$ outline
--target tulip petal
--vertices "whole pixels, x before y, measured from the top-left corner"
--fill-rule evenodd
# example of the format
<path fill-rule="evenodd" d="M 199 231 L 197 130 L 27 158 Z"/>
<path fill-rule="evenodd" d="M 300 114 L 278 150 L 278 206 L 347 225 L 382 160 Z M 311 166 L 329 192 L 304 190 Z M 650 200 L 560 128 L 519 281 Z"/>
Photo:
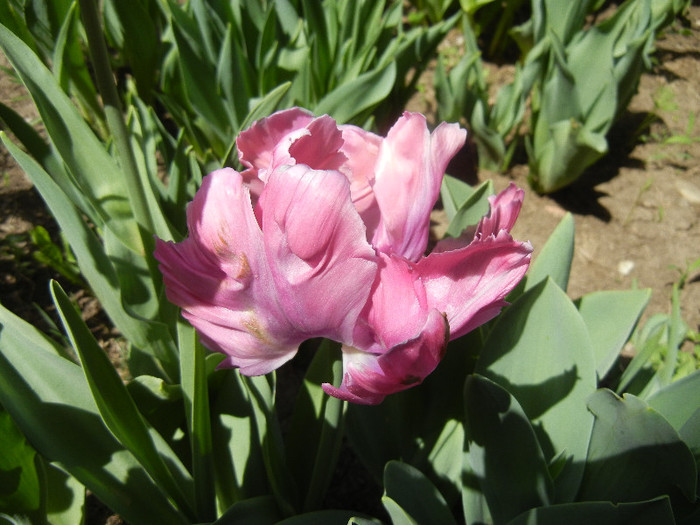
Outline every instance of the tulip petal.
<path fill-rule="evenodd" d="M 343 346 L 343 366 L 344 374 L 341 386 L 335 387 L 327 382 L 322 385 L 324 391 L 328 394 L 343 400 L 361 404 L 374 405 L 381 403 L 386 396 L 415 386 L 420 383 L 432 372 L 443 357 L 449 337 L 449 328 L 443 315 L 436 310 L 431 310 L 428 314 L 426 322 L 414 338 L 393 347 L 383 354 L 377 355 Z"/>
<path fill-rule="evenodd" d="M 450 329 L 452 339 L 459 337 L 495 317 L 507 303 L 503 300 L 517 284 L 526 272 L 529 265 L 532 248 L 529 243 L 521 243 L 513 240 L 507 231 L 501 230 L 497 236 L 489 236 L 482 240 L 476 240 L 464 248 L 440 253 L 432 253 L 416 264 L 416 270 L 425 286 L 429 305 L 446 314 Z"/>
<path fill-rule="evenodd" d="M 365 227 L 351 200 L 349 182 L 340 172 L 311 170 L 308 166 L 299 165 L 273 172 L 260 198 L 260 205 L 263 210 L 263 230 L 266 252 L 278 292 L 278 301 L 290 322 L 310 337 L 327 337 L 346 343 L 352 342 L 353 327 L 368 297 L 377 268 L 376 255 L 366 239 Z"/>
<path fill-rule="evenodd" d="M 442 123 L 431 136 L 424 115 L 406 112 L 391 129 L 381 145 L 375 171 L 374 193 L 381 213 L 381 222 L 372 240 L 373 245 L 380 251 L 397 254 L 415 262 L 424 254 L 428 241 L 430 212 L 438 197 L 445 168 L 451 158 L 463 146 L 467 133 L 456 124 Z"/>
<path fill-rule="evenodd" d="M 242 173 L 245 181 L 259 177 L 259 172 L 263 169 L 262 180 L 266 180 L 266 174 L 276 165 L 281 165 L 289 155 L 289 148 L 296 139 L 308 133 L 305 127 L 314 120 L 314 116 L 308 111 L 296 107 L 290 109 L 277 112 L 270 116 L 257 121 L 248 129 L 240 133 L 236 140 L 240 163 L 249 168 Z"/>
<path fill-rule="evenodd" d="M 490 210 L 488 215 L 482 218 L 476 230 L 476 235 L 480 237 L 485 237 L 491 235 L 497 235 L 499 231 L 503 230 L 510 231 L 513 227 L 521 209 L 524 196 L 524 191 L 511 182 L 508 187 L 498 194 L 489 196 Z"/>
<path fill-rule="evenodd" d="M 238 173 L 230 169 L 221 169 L 205 177 L 201 187 L 187 211 L 190 237 L 178 244 L 157 240 L 155 256 L 159 261 L 169 300 L 182 308 L 183 314 L 198 331 L 204 346 L 229 356 L 228 363 L 241 368 L 241 372 L 248 375 L 264 374 L 278 367 L 293 356 L 302 340 L 286 320 L 276 301 L 276 295 L 263 247 L 263 236 L 252 210 L 249 193 Z"/>
<path fill-rule="evenodd" d="M 354 205 L 360 214 L 366 226 L 368 238 L 372 239 L 380 221 L 380 213 L 372 187 L 375 177 L 375 167 L 383 138 L 375 134 L 351 125 L 341 125 L 343 144 L 341 150 L 345 155 L 347 160 L 340 169 L 346 176 L 351 184 L 351 194 Z"/>

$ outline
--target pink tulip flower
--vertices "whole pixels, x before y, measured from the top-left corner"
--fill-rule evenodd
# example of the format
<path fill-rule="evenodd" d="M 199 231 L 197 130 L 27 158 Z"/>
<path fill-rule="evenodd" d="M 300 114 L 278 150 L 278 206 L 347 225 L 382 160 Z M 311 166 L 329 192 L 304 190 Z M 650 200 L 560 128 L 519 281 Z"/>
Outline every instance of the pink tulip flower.
<path fill-rule="evenodd" d="M 187 211 L 189 237 L 178 244 L 158 240 L 155 254 L 163 273 L 168 298 L 182 308 L 183 314 L 196 328 L 204 345 L 227 356 L 222 366 L 238 367 L 244 375 L 258 375 L 274 370 L 294 356 L 300 343 L 312 337 L 326 337 L 342 343 L 344 376 L 340 386 L 322 385 L 328 394 L 356 403 L 377 404 L 387 395 L 419 384 L 442 359 L 447 343 L 498 315 L 506 296 L 524 275 L 530 261 L 531 245 L 514 241 L 509 233 L 519 213 L 524 193 L 513 185 L 490 199 L 491 210 L 473 230 L 456 239 L 444 239 L 426 256 L 431 211 L 437 199 L 446 164 L 463 145 L 467 134 L 455 124 L 441 124 L 431 133 L 422 114 L 405 113 L 384 138 L 350 125 L 339 126 L 329 116 L 316 117 L 296 107 L 260 120 L 237 138 L 239 157 L 246 169 L 241 173 L 225 168 L 208 175 Z"/>

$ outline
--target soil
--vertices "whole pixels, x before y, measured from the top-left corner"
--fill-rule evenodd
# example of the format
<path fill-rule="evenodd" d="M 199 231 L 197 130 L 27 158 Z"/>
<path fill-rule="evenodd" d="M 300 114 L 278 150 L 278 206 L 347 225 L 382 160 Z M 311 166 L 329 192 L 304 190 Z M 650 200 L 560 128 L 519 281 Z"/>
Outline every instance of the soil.
<path fill-rule="evenodd" d="M 569 211 L 575 216 L 576 245 L 568 292 L 573 299 L 597 290 L 651 288 L 652 296 L 645 315 L 670 312 L 670 296 L 672 288 L 693 261 L 700 259 L 700 123 L 700 35 L 700 7 L 691 7 L 687 27 L 676 25 L 657 42 L 656 64 L 650 73 L 643 75 L 638 91 L 622 121 L 610 134 L 611 153 L 585 173 L 579 182 L 555 194 L 543 196 L 536 194 L 527 185 L 527 164 L 516 164 L 505 174 L 482 171 L 472 173 L 472 183 L 492 178 L 498 191 L 514 180 L 526 193 L 524 206 L 513 233 L 516 239 L 532 241 L 536 255 L 560 220 Z M 60 245 L 58 229 L 31 184 L 4 148 L 0 147 L 0 301 L 8 308 L 42 329 L 52 329 L 34 305 L 51 314 L 52 307 L 47 284 L 50 277 L 65 282 L 56 272 L 34 260 L 28 232 L 37 225 L 45 226 L 56 243 Z M 30 122 L 37 123 L 36 112 L 26 90 L 6 71 L 0 73 L 0 99 Z M 680 297 L 682 317 L 691 329 L 700 331 L 700 269 L 687 273 Z M 89 322 L 116 362 L 120 356 L 119 344 L 93 301 L 76 287 L 71 287 L 74 296 L 83 302 Z M 428 72 L 421 81 L 421 91 L 411 102 L 410 109 L 434 115 L 434 96 Z M 488 65 L 492 80 L 509 78 L 509 66 Z M 96 517 L 87 523 L 118 523 Z M 0 66 L 7 67 L 7 61 L 0 56 Z"/>

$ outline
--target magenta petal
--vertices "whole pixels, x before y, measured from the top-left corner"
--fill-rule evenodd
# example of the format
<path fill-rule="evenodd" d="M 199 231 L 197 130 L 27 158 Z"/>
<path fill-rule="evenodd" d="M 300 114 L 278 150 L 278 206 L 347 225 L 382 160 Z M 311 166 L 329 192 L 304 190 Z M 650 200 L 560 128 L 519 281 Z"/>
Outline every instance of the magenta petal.
<path fill-rule="evenodd" d="M 376 355 L 352 348 L 343 347 L 343 366 L 344 374 L 341 386 L 335 387 L 328 383 L 321 385 L 326 393 L 337 398 L 360 404 L 375 405 L 380 403 L 387 395 L 407 389 L 421 383 L 436 367 L 442 358 L 449 338 L 449 328 L 443 315 L 435 310 L 430 310 L 425 324 L 414 338 L 393 347 L 383 354 Z"/>
<path fill-rule="evenodd" d="M 263 374 L 275 369 L 293 356 L 302 340 L 289 324 L 277 305 L 274 290 L 262 243 L 262 233 L 253 214 L 248 189 L 243 185 L 241 175 L 230 169 L 221 169 L 205 177 L 201 187 L 187 211 L 190 237 L 177 244 L 158 240 L 154 256 L 159 260 L 169 300 L 182 308 L 183 314 L 198 331 L 205 346 L 228 355 L 230 364 L 241 368 L 242 373 L 252 375 Z"/>
<path fill-rule="evenodd" d="M 263 229 L 267 256 L 278 292 L 278 301 L 290 322 L 310 337 L 323 336 L 351 344 L 354 324 L 368 297 L 377 267 L 375 252 L 367 241 L 364 224 L 352 203 L 347 179 L 338 171 L 316 171 L 302 164 L 273 172 L 260 198 L 260 205 L 263 210 Z"/>
<path fill-rule="evenodd" d="M 506 230 L 502 230 L 498 235 L 475 241 L 463 248 L 451 251 L 431 254 L 416 264 L 416 270 L 419 274 L 425 287 L 429 306 L 447 314 L 452 339 L 461 336 L 496 316 L 502 307 L 508 304 L 504 300 L 507 295 L 517 284 L 526 272 L 529 265 L 532 248 L 529 243 L 521 243 L 513 240 Z"/>

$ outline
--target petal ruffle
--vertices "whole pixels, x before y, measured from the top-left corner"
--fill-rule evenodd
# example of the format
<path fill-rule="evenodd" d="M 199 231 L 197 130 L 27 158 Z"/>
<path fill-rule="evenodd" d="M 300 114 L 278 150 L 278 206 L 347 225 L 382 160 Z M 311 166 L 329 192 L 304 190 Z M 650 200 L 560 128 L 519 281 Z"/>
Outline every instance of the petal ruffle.
<path fill-rule="evenodd" d="M 465 247 L 447 252 L 433 253 L 416 264 L 416 271 L 420 276 L 427 293 L 429 305 L 446 314 L 452 338 L 457 338 L 495 317 L 506 303 L 504 299 L 517 284 L 528 269 L 532 248 L 530 244 L 514 241 L 506 230 L 501 230 L 498 235 L 475 241 Z"/>

